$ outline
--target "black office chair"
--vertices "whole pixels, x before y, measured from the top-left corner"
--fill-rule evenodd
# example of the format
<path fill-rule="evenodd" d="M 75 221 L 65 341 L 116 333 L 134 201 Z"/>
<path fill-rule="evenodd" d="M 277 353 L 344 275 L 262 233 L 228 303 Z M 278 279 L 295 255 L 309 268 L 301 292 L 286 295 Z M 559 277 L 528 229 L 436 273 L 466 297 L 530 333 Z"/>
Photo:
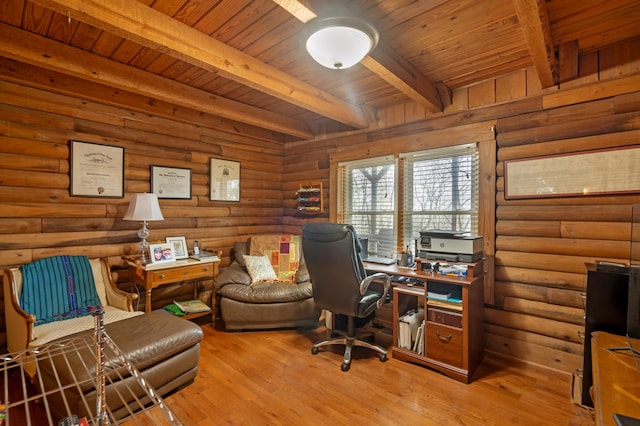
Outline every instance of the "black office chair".
<path fill-rule="evenodd" d="M 318 347 L 335 344 L 342 344 L 346 346 L 341 370 L 346 372 L 350 367 L 352 346 L 362 346 L 378 351 L 381 362 L 387 361 L 387 352 L 384 348 L 356 338 L 356 319 L 369 317 L 374 311 L 385 303 L 390 287 L 390 277 L 382 272 L 367 276 L 358 251 L 359 244 L 356 233 L 351 225 L 328 223 L 309 223 L 302 226 L 302 247 L 311 282 L 316 305 L 336 315 L 343 315 L 347 317 L 347 331 L 346 336 L 337 337 L 314 344 L 312 348 L 312 354 L 318 354 Z"/>

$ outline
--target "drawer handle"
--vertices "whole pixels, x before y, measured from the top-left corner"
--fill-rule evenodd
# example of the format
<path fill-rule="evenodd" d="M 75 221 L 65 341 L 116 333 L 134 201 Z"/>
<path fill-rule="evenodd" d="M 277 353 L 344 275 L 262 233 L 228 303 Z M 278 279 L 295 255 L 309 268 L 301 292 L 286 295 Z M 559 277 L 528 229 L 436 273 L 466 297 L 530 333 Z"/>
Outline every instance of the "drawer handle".
<path fill-rule="evenodd" d="M 435 333 L 438 338 L 442 341 L 445 342 L 449 342 L 453 336 L 450 334 L 446 337 L 441 336 L 438 329 L 437 331 L 436 329 Z"/>
<path fill-rule="evenodd" d="M 160 274 L 160 279 L 164 279 L 166 277 L 163 273 L 161 276 Z"/>

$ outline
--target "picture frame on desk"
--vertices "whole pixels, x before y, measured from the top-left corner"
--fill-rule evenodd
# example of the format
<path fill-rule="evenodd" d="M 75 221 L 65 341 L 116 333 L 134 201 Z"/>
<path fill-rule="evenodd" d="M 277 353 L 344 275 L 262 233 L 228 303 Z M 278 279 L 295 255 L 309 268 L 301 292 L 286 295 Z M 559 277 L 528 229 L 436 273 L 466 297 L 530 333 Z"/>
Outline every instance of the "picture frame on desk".
<path fill-rule="evenodd" d="M 172 244 L 164 242 L 166 243 L 152 244 L 149 246 L 150 258 L 153 265 L 158 265 L 162 264 L 175 262 L 176 259 L 174 249 Z"/>
<path fill-rule="evenodd" d="M 186 239 L 184 236 L 180 236 L 176 237 L 166 237 L 166 243 L 171 244 L 174 250 L 175 259 L 187 259 L 189 256 Z"/>

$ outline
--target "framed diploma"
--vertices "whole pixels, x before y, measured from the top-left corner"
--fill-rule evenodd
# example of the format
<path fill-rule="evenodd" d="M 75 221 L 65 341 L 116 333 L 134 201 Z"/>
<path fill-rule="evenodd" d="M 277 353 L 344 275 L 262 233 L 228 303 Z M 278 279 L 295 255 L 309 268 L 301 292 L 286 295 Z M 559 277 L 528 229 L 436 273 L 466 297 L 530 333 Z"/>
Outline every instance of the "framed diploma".
<path fill-rule="evenodd" d="M 210 158 L 210 200 L 215 201 L 240 201 L 240 162 L 235 161 Z"/>
<path fill-rule="evenodd" d="M 93 143 L 70 140 L 70 195 L 75 196 L 109 198 L 124 198 L 124 148 Z"/>
<path fill-rule="evenodd" d="M 151 192 L 155 194 L 160 198 L 173 199 L 192 199 L 191 191 L 192 177 L 192 173 L 191 169 L 185 168 L 176 168 L 151 165 Z"/>

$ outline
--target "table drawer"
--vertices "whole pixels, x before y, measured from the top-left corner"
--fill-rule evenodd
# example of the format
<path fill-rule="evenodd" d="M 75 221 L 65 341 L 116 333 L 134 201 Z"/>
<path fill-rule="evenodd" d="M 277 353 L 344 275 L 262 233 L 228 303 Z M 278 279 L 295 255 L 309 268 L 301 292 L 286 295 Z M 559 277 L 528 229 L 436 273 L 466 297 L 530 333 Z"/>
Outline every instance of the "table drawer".
<path fill-rule="evenodd" d="M 462 332 L 461 330 L 443 325 L 427 322 L 425 331 L 427 336 L 426 343 L 426 355 L 430 358 L 454 366 L 462 368 Z"/>
<path fill-rule="evenodd" d="M 174 282 L 206 277 L 212 277 L 214 266 L 211 262 L 206 264 L 184 267 L 173 269 L 168 269 L 149 272 L 153 275 L 152 280 L 155 286 Z"/>

